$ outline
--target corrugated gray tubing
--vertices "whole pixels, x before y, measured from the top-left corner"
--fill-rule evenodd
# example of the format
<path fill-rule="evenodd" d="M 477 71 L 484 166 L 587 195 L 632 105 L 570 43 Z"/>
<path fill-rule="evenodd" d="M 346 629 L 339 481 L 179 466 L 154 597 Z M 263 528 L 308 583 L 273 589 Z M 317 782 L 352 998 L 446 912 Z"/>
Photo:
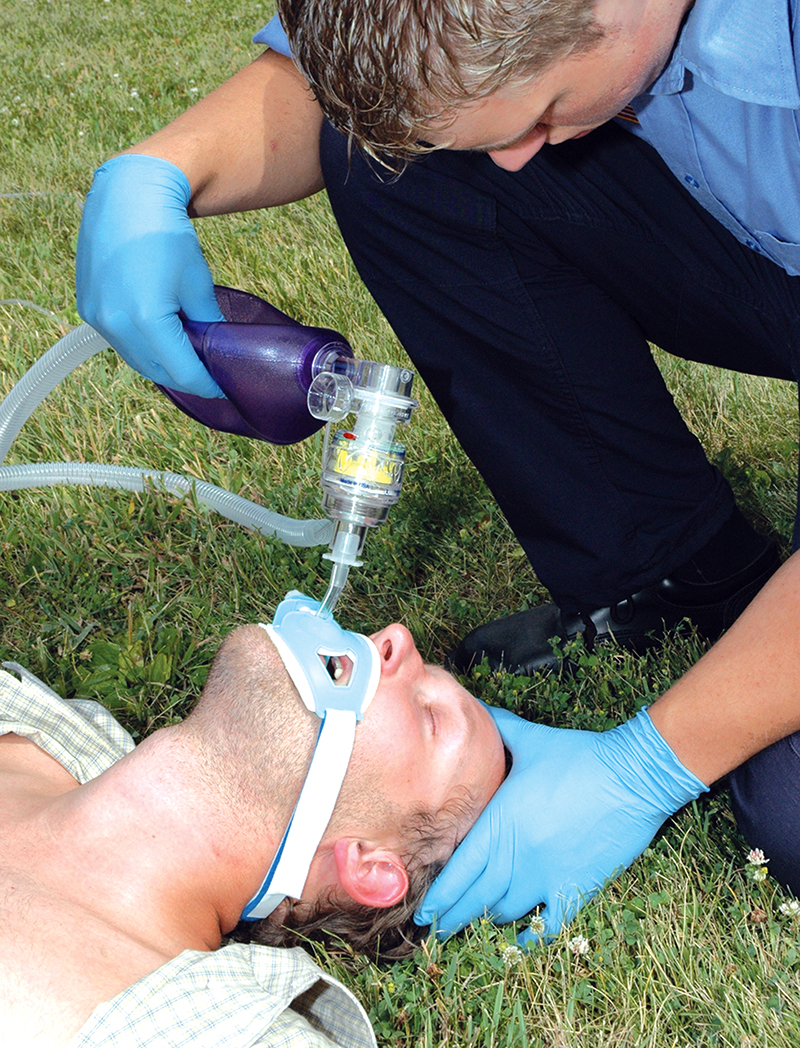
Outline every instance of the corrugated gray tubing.
<path fill-rule="evenodd" d="M 302 521 L 279 514 L 212 484 L 175 473 L 151 469 L 78 462 L 63 462 L 0 466 L 0 491 L 42 487 L 60 484 L 87 485 L 143 492 L 153 487 L 179 495 L 194 491 L 197 501 L 231 520 L 295 546 L 310 546 L 328 544 L 332 533 L 332 521 L 325 519 Z M 109 347 L 108 342 L 88 324 L 82 324 L 63 337 L 29 369 L 0 404 L 0 465 L 4 460 L 14 439 L 35 409 L 66 375 L 95 354 Z"/>

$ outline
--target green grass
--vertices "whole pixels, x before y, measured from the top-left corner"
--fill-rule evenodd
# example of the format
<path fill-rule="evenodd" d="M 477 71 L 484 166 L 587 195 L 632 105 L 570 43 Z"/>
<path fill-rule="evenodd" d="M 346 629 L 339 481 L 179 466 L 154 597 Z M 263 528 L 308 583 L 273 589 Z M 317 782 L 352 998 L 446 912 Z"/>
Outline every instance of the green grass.
<path fill-rule="evenodd" d="M 322 955 L 322 962 L 352 986 L 367 1006 L 382 1044 L 411 1045 L 684 1046 L 790 1046 L 800 1035 L 800 951 L 797 921 L 780 913 L 781 892 L 746 878 L 744 849 L 721 791 L 675 818 L 632 869 L 589 906 L 557 942 L 508 966 L 502 956 L 515 931 L 482 924 L 444 945 L 431 941 L 410 961 L 382 969 L 343 950 Z M 191 499 L 73 489 L 0 495 L 0 657 L 21 661 L 64 695 L 100 697 L 139 736 L 183 715 L 202 682 L 220 637 L 237 624 L 268 616 L 289 587 L 322 595 L 329 571 L 320 549 L 298 550 L 250 533 L 197 507 Z M 189 0 L 0 0 L 0 143 L 0 194 L 25 194 L 0 198 L 0 299 L 30 299 L 50 315 L 20 305 L 0 305 L 0 392 L 5 393 L 30 364 L 76 322 L 72 268 L 81 204 L 95 166 L 111 153 L 153 131 L 258 52 L 248 39 L 269 13 L 256 3 Z M 426 659 L 439 660 L 458 637 L 483 620 L 539 602 L 546 596 L 496 507 L 423 388 L 420 408 L 405 434 L 409 465 L 404 494 L 385 527 L 368 537 L 364 568 L 354 573 L 339 610 L 348 625 L 366 632 L 399 618 L 410 626 Z M 319 440 L 285 450 L 212 433 L 187 420 L 109 351 L 71 375 L 32 418 L 13 447 L 9 462 L 75 459 L 165 467 L 217 483 L 290 515 L 318 516 Z M 198 228 L 216 279 L 263 295 L 298 319 L 339 328 L 361 356 L 401 363 L 404 355 L 355 275 L 322 196 L 278 211 L 203 221 Z M 732 484 L 749 517 L 788 547 L 795 505 L 796 394 L 788 384 L 744 378 L 660 357 L 678 404 Z M 657 696 L 697 658 L 702 647 L 690 637 L 642 660 L 613 651 L 582 659 L 575 678 L 524 680 L 477 671 L 466 683 L 481 697 L 555 725 L 603 729 Z M 574 956 L 567 943 L 578 934 L 588 939 L 589 953 Z"/>

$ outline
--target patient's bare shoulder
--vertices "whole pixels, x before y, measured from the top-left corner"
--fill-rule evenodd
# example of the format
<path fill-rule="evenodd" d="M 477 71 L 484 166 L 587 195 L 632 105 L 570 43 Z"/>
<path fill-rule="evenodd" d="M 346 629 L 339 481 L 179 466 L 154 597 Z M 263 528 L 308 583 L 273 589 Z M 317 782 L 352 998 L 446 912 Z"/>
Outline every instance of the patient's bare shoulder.
<path fill-rule="evenodd" d="M 48 1048 L 65 1045 L 87 1020 L 95 1008 L 170 959 L 71 899 L 69 886 L 41 873 L 42 843 L 35 830 L 37 808 L 47 803 L 48 798 L 79 786 L 75 780 L 51 757 L 28 740 L 5 734 L 0 741 L 0 1048 Z"/>
<path fill-rule="evenodd" d="M 0 1045 L 4 1048 L 47 1048 L 64 1045 L 76 1034 L 97 1007 L 170 959 L 144 946 L 78 907 L 65 902 L 23 871 L 6 868 L 0 871 L 0 999 L 2 1006 Z"/>
<path fill-rule="evenodd" d="M 58 760 L 49 754 L 30 739 L 13 733 L 0 734 L 0 775 L 9 777 L 4 779 L 4 786 L 11 787 L 14 782 L 14 777 L 18 777 L 20 786 L 24 782 L 25 789 L 49 792 L 78 786 L 77 780 L 63 766 Z"/>

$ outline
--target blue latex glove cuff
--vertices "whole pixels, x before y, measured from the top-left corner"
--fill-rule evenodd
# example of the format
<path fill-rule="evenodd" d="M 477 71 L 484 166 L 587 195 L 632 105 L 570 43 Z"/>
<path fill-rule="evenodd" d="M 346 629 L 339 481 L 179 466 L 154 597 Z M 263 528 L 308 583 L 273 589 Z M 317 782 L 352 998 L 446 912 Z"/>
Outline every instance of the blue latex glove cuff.
<path fill-rule="evenodd" d="M 667 817 L 709 788 L 681 764 L 644 710 L 617 728 L 601 733 L 556 729 L 528 722 L 507 711 L 494 709 L 490 711 L 513 758 L 513 769 L 427 895 L 416 919 L 423 924 L 435 923 L 440 934 L 450 934 L 486 913 L 499 922 L 515 920 L 543 904 L 544 938 L 558 934 L 563 924 L 610 878 L 619 873 L 642 852 Z"/>

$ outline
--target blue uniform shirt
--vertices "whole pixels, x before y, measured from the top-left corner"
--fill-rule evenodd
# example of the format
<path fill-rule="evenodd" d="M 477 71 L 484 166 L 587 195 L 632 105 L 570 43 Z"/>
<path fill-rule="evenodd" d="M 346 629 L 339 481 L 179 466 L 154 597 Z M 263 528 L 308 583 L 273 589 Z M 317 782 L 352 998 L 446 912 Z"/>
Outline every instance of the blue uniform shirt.
<path fill-rule="evenodd" d="M 625 125 L 653 145 L 690 193 L 742 243 L 773 260 L 793 275 L 800 275 L 800 136 L 797 117 L 800 104 L 794 47 L 797 0 L 720 0 L 696 0 L 667 66 L 651 87 L 631 103 L 640 125 Z"/>
<path fill-rule="evenodd" d="M 697 0 L 687 18 L 667 66 L 651 87 L 631 103 L 640 125 L 624 125 L 654 146 L 679 180 L 740 242 L 780 264 L 790 275 L 800 275 L 800 132 L 797 125 L 800 102 L 794 41 L 798 0 Z M 253 39 L 289 55 L 288 43 L 276 17 Z"/>
<path fill-rule="evenodd" d="M 263 44 L 285 55 L 290 56 L 291 52 L 287 37 L 281 25 L 278 15 L 276 14 L 264 28 L 254 35 L 253 42 Z"/>

